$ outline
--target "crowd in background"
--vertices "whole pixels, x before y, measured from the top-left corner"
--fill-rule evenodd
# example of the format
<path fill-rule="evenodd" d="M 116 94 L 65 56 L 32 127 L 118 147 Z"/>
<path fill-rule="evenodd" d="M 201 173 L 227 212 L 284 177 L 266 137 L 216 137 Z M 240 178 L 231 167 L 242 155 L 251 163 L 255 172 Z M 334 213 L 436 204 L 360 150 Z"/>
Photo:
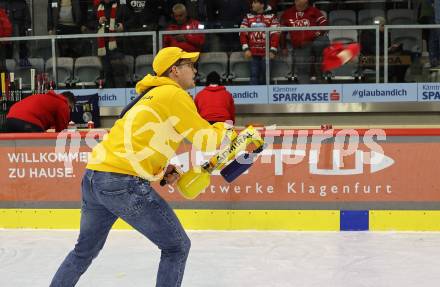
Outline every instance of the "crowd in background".
<path fill-rule="evenodd" d="M 313 6 L 313 0 L 295 0 L 289 6 L 278 0 L 144 0 L 49 0 L 47 6 L 47 33 L 61 35 L 88 33 L 134 32 L 145 31 L 206 29 L 250 27 L 273 27 L 324 26 L 328 25 L 327 17 L 321 10 Z M 163 46 L 176 46 L 188 51 L 221 51 L 226 52 L 243 51 L 245 57 L 251 59 L 251 84 L 261 84 L 265 82 L 265 37 L 264 33 L 257 32 L 249 33 L 201 34 L 182 34 L 164 35 Z M 97 38 L 92 52 L 86 40 L 72 39 L 58 40 L 57 55 L 75 58 L 92 55 L 101 57 L 108 87 L 116 86 L 112 66 L 120 64 L 125 54 L 135 56 L 152 53 L 152 41 L 147 37 L 106 38 Z M 323 49 L 330 44 L 327 31 L 299 31 L 286 33 L 270 33 L 270 54 L 271 60 L 280 54 L 287 55 L 289 48 L 295 59 L 299 83 L 308 83 L 312 74 L 321 78 L 319 66 L 310 63 L 319 64 Z M 13 27 L 13 36 L 21 36 L 30 35 L 31 26 L 30 8 L 25 0 L 0 0 L 0 21 L 7 16 Z M 26 41 L 18 42 L 18 49 L 10 49 L 12 43 L 0 43 L 0 69 L 4 69 L 4 58 L 16 58 L 19 66 L 26 67 L 32 65 L 28 62 L 29 48 Z M 440 5 L 440 0 L 414 0 L 413 6 L 417 21 L 424 24 L 440 23 L 440 16 L 435 13 L 434 5 Z M 431 67 L 437 67 L 439 63 L 440 46 L 438 33 L 434 30 L 430 32 L 426 30 L 424 36 L 427 41 Z M 359 37 L 365 55 L 374 55 L 371 35 L 365 33 Z M 349 4 L 344 5 L 343 1 L 333 1 L 343 9 L 347 9 Z M 405 71 L 398 71 L 400 81 Z M 383 32 L 380 43 L 383 47 Z M 391 53 L 397 51 L 395 46 Z M 381 25 L 385 24 L 384 18 Z"/>

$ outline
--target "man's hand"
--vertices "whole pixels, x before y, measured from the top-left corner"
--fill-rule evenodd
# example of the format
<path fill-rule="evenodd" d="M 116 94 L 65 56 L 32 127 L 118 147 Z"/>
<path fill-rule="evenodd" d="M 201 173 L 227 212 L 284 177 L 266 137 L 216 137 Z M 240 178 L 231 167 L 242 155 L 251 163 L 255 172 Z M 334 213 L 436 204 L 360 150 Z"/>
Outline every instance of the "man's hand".
<path fill-rule="evenodd" d="M 275 53 L 271 51 L 269 54 L 269 58 L 272 60 L 275 59 L 276 55 Z"/>
<path fill-rule="evenodd" d="M 122 23 L 118 23 L 118 24 L 115 29 L 117 32 L 123 32 L 124 30 L 123 24 Z"/>
<path fill-rule="evenodd" d="M 257 145 L 253 142 L 251 142 L 246 146 L 245 151 L 247 153 L 253 153 L 253 151 L 257 149 Z"/>
<path fill-rule="evenodd" d="M 247 59 L 250 59 L 252 56 L 252 54 L 250 50 L 246 50 L 244 53 L 244 57 Z"/>
<path fill-rule="evenodd" d="M 167 167 L 165 170 L 164 175 L 161 181 L 160 180 L 160 185 L 163 186 L 167 184 L 171 185 L 175 183 L 180 177 L 181 173 L 182 173 L 179 168 L 171 164 L 167 166 Z"/>
<path fill-rule="evenodd" d="M 103 16 L 99 18 L 99 24 L 101 24 L 105 23 L 107 19 L 105 19 L 107 18 Z"/>

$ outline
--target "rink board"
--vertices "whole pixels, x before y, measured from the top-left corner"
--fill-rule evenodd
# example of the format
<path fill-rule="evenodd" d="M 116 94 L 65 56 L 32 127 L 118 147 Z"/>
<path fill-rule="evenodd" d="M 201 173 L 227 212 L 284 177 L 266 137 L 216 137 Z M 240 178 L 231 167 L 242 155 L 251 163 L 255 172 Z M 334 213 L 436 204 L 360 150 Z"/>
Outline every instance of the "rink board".
<path fill-rule="evenodd" d="M 308 231 L 341 231 L 341 212 L 334 210 L 175 210 L 184 227 L 190 230 L 285 230 Z M 80 220 L 80 209 L 0 209 L 0 228 L 11 229 L 78 229 Z M 405 211 L 393 210 L 380 210 L 376 211 L 369 211 L 369 225 L 368 230 L 375 231 L 440 231 L 440 211 L 431 211 L 409 210 Z M 120 218 L 112 228 L 116 229 L 133 229 Z"/>
<path fill-rule="evenodd" d="M 171 205 L 186 228 L 196 230 L 284 230 L 361 231 L 365 230 L 428 231 L 440 231 L 440 179 L 438 175 L 438 164 L 440 157 L 440 129 L 401 129 L 365 130 L 264 130 L 265 141 L 271 143 L 247 174 L 241 176 L 231 184 L 226 183 L 219 175 L 213 175 L 211 185 L 195 200 L 187 201 L 172 187 L 163 187 L 153 184 L 157 192 Z M 80 184 L 90 148 L 86 133 L 79 133 L 76 146 L 72 136 L 59 153 L 54 150 L 58 134 L 0 134 L 0 228 L 34 228 L 75 229 L 79 228 Z M 189 143 L 183 143 L 172 162 L 184 165 L 184 169 L 201 163 L 209 157 L 191 149 Z M 359 141 L 352 154 L 338 158 L 350 142 L 350 138 Z M 131 228 L 119 220 L 113 228 L 124 229 Z M 378 161 L 373 153 L 375 148 L 383 153 Z M 93 131 L 93 135 L 103 135 L 98 131 Z M 314 146 L 313 141 L 319 142 L 319 147 Z"/>

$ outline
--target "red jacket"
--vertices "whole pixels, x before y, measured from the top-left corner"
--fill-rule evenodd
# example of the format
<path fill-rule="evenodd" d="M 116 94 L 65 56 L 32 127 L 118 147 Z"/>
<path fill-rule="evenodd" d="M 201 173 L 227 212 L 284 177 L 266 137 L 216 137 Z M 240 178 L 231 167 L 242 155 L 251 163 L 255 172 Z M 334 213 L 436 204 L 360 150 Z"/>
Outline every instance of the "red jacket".
<path fill-rule="evenodd" d="M 198 111 L 202 118 L 208 121 L 220 122 L 224 122 L 228 120 L 235 122 L 235 110 L 234 101 L 232 96 L 230 92 L 228 92 L 224 86 L 207 86 L 197 94 L 194 100 Z"/>
<path fill-rule="evenodd" d="M 0 8 L 0 37 L 9 37 L 12 35 L 13 31 L 13 27 L 11 23 L 7 14 L 3 8 Z M 1 46 L 1 42 L 0 44 Z"/>
<path fill-rule="evenodd" d="M 250 49 L 253 56 L 265 56 L 265 32 L 241 32 L 240 35 L 240 41 L 242 45 L 243 50 Z M 279 27 L 279 22 L 274 14 L 254 14 L 248 13 L 243 20 L 241 24 L 241 28 L 249 28 L 272 27 Z M 277 52 L 279 41 L 280 32 L 270 32 L 270 51 Z"/>
<path fill-rule="evenodd" d="M 15 118 L 38 126 L 45 130 L 54 127 L 58 133 L 67 127 L 70 120 L 70 110 L 67 98 L 52 91 L 50 91 L 45 94 L 35 94 L 25 98 L 22 100 L 14 104 L 7 115 L 7 118 Z"/>
<path fill-rule="evenodd" d="M 164 47 L 178 47 L 182 49 L 187 52 L 200 52 L 205 41 L 205 34 L 183 34 L 185 41 L 178 41 L 176 38 L 177 33 L 172 35 L 164 35 Z M 175 23 L 168 25 L 167 30 L 195 30 L 199 29 L 200 22 L 194 19 L 188 19 L 185 24 L 179 25 Z"/>
<path fill-rule="evenodd" d="M 327 18 L 322 14 L 320 10 L 312 6 L 310 6 L 303 11 L 299 13 L 294 6 L 284 12 L 281 17 L 281 25 L 289 27 L 299 27 L 322 26 L 327 26 L 328 24 Z M 301 47 L 313 41 L 317 37 L 324 34 L 326 31 L 291 31 L 290 36 L 293 47 Z"/>

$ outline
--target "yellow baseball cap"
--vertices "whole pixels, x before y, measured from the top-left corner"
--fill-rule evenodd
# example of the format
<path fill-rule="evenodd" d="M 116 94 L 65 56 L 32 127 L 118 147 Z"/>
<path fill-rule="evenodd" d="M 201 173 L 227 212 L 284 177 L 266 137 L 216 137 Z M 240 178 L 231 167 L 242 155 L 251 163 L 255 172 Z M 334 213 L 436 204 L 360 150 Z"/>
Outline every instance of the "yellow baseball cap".
<path fill-rule="evenodd" d="M 189 59 L 193 62 L 197 61 L 199 57 L 200 52 L 186 52 L 180 48 L 176 47 L 168 47 L 161 49 L 155 57 L 152 63 L 153 69 L 157 76 L 160 76 L 171 67 L 174 63 L 180 59 Z"/>

